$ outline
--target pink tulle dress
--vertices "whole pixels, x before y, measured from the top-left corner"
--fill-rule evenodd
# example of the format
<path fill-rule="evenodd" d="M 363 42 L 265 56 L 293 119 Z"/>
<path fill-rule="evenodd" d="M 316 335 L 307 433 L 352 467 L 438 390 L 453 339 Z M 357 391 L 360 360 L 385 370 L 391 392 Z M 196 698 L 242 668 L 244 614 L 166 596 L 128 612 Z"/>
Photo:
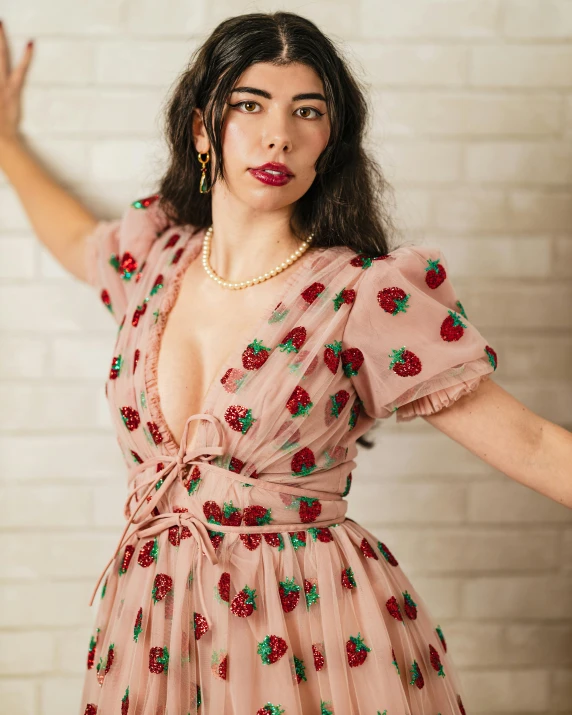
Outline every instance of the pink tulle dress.
<path fill-rule="evenodd" d="M 88 279 L 119 328 L 105 388 L 118 441 L 127 469 L 126 527 L 92 594 L 98 608 L 89 642 L 80 715 L 463 715 L 463 693 L 443 632 L 400 567 L 396 546 L 345 516 L 357 455 L 356 440 L 379 418 L 410 419 L 435 412 L 473 390 L 497 367 L 496 353 L 467 318 L 451 284 L 444 258 L 438 248 L 405 246 L 373 259 L 345 247 L 310 250 L 290 268 L 291 274 L 253 332 L 235 350 L 208 391 L 200 412 L 189 416 L 181 446 L 176 443 L 162 414 L 157 385 L 157 361 L 160 338 L 187 268 L 200 255 L 204 230 L 169 224 L 155 195 L 133 202 L 120 220 L 99 222 L 88 238 Z M 185 446 L 190 421 L 198 420 L 194 448 Z"/>

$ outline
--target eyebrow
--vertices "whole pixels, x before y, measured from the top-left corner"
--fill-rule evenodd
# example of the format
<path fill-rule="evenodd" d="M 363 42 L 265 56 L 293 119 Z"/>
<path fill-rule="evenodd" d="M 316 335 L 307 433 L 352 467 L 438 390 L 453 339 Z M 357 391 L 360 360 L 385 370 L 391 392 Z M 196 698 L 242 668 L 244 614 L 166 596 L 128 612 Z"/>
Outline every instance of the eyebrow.
<path fill-rule="evenodd" d="M 250 93 L 270 99 L 273 99 L 270 93 L 264 90 L 251 87 L 245 86 L 243 87 L 238 87 L 232 90 L 231 93 Z M 310 93 L 303 93 L 292 96 L 292 101 L 312 99 L 322 100 L 322 101 L 326 102 L 326 98 L 319 92 L 314 92 Z"/>

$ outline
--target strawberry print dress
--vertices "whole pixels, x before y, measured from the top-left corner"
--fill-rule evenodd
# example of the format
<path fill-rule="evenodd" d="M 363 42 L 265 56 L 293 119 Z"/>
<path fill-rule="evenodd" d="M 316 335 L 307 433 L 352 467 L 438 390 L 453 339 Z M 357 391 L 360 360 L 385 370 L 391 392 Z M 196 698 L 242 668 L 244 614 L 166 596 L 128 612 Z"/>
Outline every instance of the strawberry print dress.
<path fill-rule="evenodd" d="M 189 416 L 181 445 L 177 445 L 162 414 L 157 385 L 157 359 L 161 335 L 188 265 L 201 255 L 204 230 L 169 224 L 155 195 L 133 202 L 118 221 L 100 221 L 87 240 L 88 279 L 118 328 L 105 393 L 126 467 L 125 531 L 93 591 L 97 612 L 87 654 L 80 715 L 464 715 L 463 692 L 443 632 L 400 567 L 395 547 L 345 515 L 357 456 L 356 440 L 378 419 L 408 420 L 438 411 L 474 389 L 497 367 L 497 355 L 467 317 L 452 287 L 443 255 L 437 248 L 405 246 L 373 259 L 345 247 L 310 249 L 291 268 L 291 274 L 251 334 L 245 335 L 208 391 L 200 412 Z M 199 420 L 193 449 L 185 444 L 190 421 Z"/>

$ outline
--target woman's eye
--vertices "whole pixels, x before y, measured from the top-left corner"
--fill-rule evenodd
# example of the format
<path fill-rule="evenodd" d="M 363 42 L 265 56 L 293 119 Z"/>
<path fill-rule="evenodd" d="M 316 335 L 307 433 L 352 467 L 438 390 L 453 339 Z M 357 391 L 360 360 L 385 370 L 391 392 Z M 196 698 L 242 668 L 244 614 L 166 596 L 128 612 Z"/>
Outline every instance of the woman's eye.
<path fill-rule="evenodd" d="M 238 103 L 230 106 L 234 107 L 238 107 L 244 105 L 246 109 L 246 105 L 253 105 L 260 106 L 259 103 L 251 100 L 245 100 Z M 323 116 L 323 114 L 317 110 L 311 107 L 300 107 L 295 111 L 301 111 L 299 110 L 314 112 L 318 116 Z M 246 113 L 255 113 L 254 111 L 246 110 Z M 304 116 L 303 118 L 308 118 Z"/>

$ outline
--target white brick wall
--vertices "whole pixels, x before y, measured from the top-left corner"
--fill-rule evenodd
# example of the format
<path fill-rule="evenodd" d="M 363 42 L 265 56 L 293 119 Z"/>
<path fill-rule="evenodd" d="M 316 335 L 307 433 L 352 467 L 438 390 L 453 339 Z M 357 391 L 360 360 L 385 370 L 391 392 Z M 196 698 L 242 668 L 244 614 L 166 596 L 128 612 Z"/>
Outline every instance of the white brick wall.
<path fill-rule="evenodd" d="M 465 309 L 500 354 L 495 380 L 539 414 L 572 430 L 572 0 L 325 0 L 309 3 L 282 2 L 278 6 L 306 15 L 346 46 L 350 61 L 368 82 L 374 118 L 369 143 L 395 189 L 397 222 L 404 239 L 440 245 L 447 256 Z M 123 467 L 109 423 L 102 384 L 115 331 L 89 289 L 70 278 L 39 245 L 13 191 L 0 175 L 0 396 L 0 527 L 3 541 L 0 592 L 0 714 L 13 715 L 75 715 L 93 616 L 86 604 L 96 577 L 114 545 L 122 523 Z M 421 420 L 403 425 L 386 423 L 376 432 L 377 448 L 360 454 L 348 513 L 389 543 L 444 630 L 468 691 L 467 712 L 491 715 L 572 715 L 572 512 L 504 477 Z M 170 0 L 159 5 L 153 0 L 95 3 L 4 0 L 2 15 L 17 58 L 29 36 L 36 38 L 36 53 L 25 95 L 23 131 L 42 159 L 102 217 L 119 216 L 128 201 L 147 190 L 163 151 L 158 125 L 160 102 L 191 52 L 220 20 L 234 13 L 278 8 L 275 3 Z"/>

